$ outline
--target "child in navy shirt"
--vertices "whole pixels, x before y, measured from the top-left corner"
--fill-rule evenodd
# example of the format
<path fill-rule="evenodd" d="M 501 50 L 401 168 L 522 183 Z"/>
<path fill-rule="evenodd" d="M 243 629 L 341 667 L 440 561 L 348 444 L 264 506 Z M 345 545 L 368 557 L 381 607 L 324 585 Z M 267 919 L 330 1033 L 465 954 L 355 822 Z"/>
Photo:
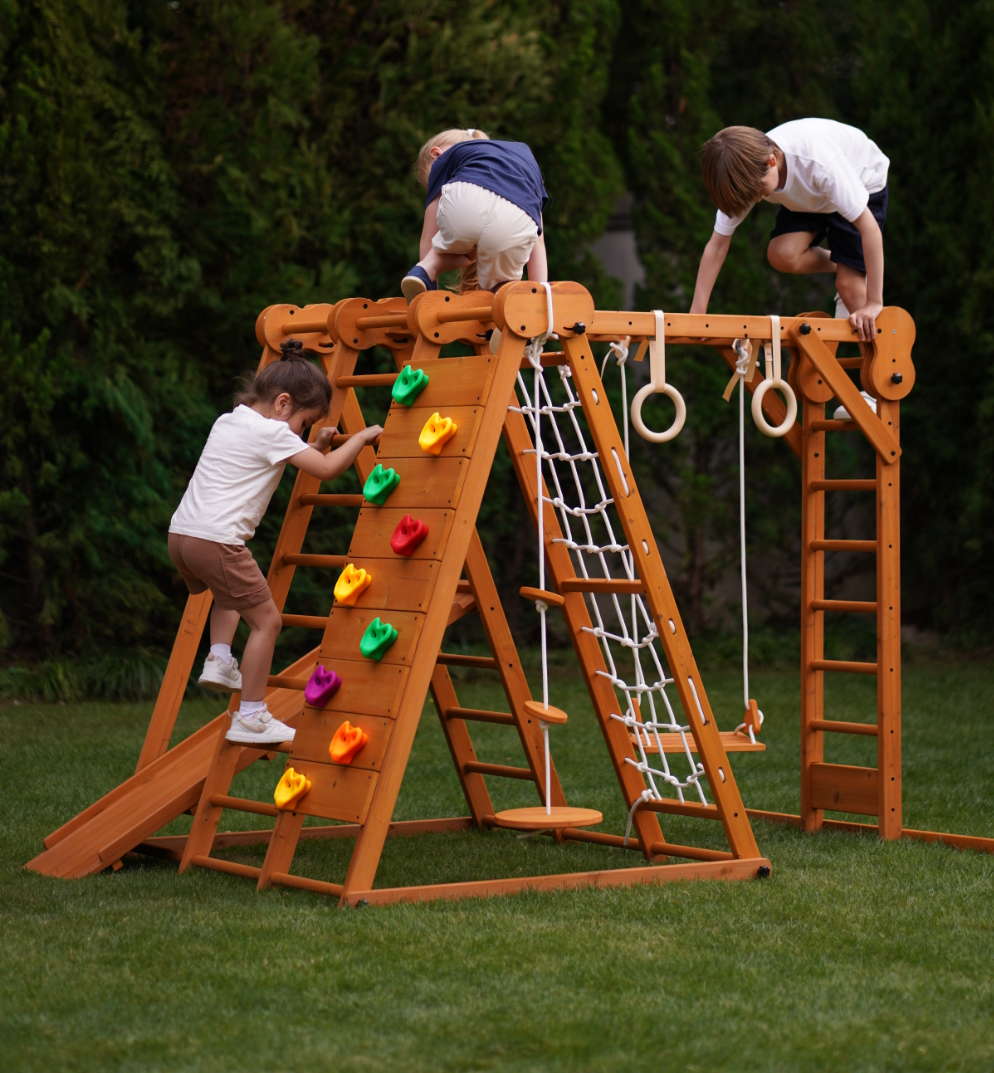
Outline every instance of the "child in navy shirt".
<path fill-rule="evenodd" d="M 538 164 L 527 144 L 492 140 L 482 130 L 449 129 L 427 141 L 418 155 L 417 176 L 427 190 L 424 224 L 420 244 L 420 260 L 402 280 L 402 291 L 408 302 L 426 290 L 436 290 L 439 273 L 476 266 L 480 288 L 494 291 L 504 282 L 520 280 L 527 265 L 529 281 L 548 281 L 542 214 L 548 199 Z"/>

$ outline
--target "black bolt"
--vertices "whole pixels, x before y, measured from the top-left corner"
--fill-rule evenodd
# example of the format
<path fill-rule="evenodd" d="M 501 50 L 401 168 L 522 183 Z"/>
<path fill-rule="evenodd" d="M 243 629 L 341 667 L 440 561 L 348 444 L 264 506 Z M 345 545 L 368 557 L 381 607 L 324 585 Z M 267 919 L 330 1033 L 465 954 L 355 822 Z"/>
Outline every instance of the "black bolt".
<path fill-rule="evenodd" d="M 903 375 L 899 372 L 895 372 L 891 377 L 891 381 L 896 384 L 902 383 L 903 379 Z"/>
<path fill-rule="evenodd" d="M 800 330 L 800 334 L 805 335 L 810 334 L 811 328 L 808 323 L 802 323 Z"/>
<path fill-rule="evenodd" d="M 583 322 L 577 321 L 570 330 L 576 335 L 583 335 L 585 332 L 585 326 Z"/>
<path fill-rule="evenodd" d="M 763 879 L 769 878 L 771 874 L 771 869 L 767 866 L 763 865 L 758 868 L 757 875 L 758 878 Z"/>

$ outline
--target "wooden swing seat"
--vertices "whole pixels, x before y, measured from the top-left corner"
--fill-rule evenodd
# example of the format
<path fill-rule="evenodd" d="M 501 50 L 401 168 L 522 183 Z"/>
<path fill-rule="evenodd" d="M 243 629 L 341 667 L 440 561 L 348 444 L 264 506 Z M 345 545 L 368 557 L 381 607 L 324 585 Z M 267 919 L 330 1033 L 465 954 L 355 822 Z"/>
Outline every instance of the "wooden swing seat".
<path fill-rule="evenodd" d="M 497 813 L 494 818 L 494 825 L 503 828 L 528 831 L 555 830 L 593 826 L 603 823 L 602 812 L 590 809 L 561 806 L 552 806 L 551 813 L 547 813 L 544 805 L 507 810 Z"/>

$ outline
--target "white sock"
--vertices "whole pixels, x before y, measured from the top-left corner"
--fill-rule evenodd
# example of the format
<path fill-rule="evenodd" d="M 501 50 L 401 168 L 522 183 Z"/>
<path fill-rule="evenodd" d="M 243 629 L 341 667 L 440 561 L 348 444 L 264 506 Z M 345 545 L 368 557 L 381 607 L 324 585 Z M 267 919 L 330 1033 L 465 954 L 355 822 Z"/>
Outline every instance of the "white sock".
<path fill-rule="evenodd" d="M 835 319 L 848 319 L 850 315 L 850 312 L 837 292 L 835 298 L 836 305 L 835 312 Z"/>
<path fill-rule="evenodd" d="M 265 701 L 251 701 L 241 700 L 238 714 L 247 718 L 252 716 L 265 707 Z"/>
<path fill-rule="evenodd" d="M 223 644 L 211 644 L 209 653 L 221 659 L 226 663 L 230 665 L 232 661 L 231 645 Z"/>

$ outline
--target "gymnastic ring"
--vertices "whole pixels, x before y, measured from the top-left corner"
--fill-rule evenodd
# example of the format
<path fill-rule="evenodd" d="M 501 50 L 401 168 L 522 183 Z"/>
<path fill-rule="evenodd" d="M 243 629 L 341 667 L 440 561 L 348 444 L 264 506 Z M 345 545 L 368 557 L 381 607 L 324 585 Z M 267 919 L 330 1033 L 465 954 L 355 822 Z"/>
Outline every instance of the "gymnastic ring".
<path fill-rule="evenodd" d="M 654 443 L 668 442 L 677 436 L 682 429 L 686 418 L 686 405 L 680 393 L 671 384 L 664 384 L 658 388 L 650 382 L 637 392 L 632 401 L 631 408 L 631 416 L 634 427 L 643 438 Z M 664 432 L 654 432 L 646 427 L 641 418 L 641 408 L 644 400 L 650 395 L 660 393 L 665 394 L 673 400 L 676 410 L 675 418 L 670 428 Z"/>
<path fill-rule="evenodd" d="M 796 397 L 791 387 L 786 381 L 781 379 L 777 380 L 767 378 L 761 381 L 753 395 L 752 402 L 752 415 L 756 425 L 762 433 L 768 437 L 775 438 L 782 437 L 788 433 L 795 423 L 797 414 L 797 404 Z M 787 410 L 786 418 L 782 424 L 775 427 L 768 424 L 762 411 L 762 400 L 769 388 L 781 390 L 786 400 Z"/>

